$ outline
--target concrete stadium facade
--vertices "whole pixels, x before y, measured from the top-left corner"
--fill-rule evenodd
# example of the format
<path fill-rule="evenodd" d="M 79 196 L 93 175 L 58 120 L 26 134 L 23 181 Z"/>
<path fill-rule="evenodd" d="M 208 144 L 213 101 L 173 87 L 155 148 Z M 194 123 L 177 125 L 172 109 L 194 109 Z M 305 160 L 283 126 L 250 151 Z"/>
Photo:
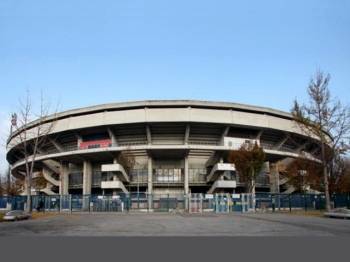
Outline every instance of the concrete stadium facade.
<path fill-rule="evenodd" d="M 281 179 L 271 164 L 295 158 L 302 153 L 317 158 L 320 152 L 318 144 L 303 133 L 295 124 L 291 114 L 273 109 L 233 103 L 185 100 L 167 100 L 163 101 L 143 101 L 100 105 L 61 112 L 46 119 L 46 125 L 54 124 L 35 158 L 35 172 L 43 171 L 48 186 L 40 191 L 45 194 L 111 194 L 141 192 L 152 194 L 223 193 L 239 193 L 244 191 L 235 171 L 235 166 L 226 162 L 226 157 L 231 150 L 237 149 L 244 143 L 258 143 L 266 152 L 266 162 L 263 170 L 255 183 L 255 192 L 292 192 L 285 180 Z M 18 147 L 24 142 L 18 137 L 26 131 L 20 128 L 12 134 L 7 143 L 7 159 L 12 167 L 12 173 L 15 177 L 23 179 L 25 172 L 25 161 Z M 134 167 L 128 170 L 118 163 L 118 155 L 124 152 L 133 155 L 136 161 Z M 38 122 L 34 121 L 27 126 L 27 140 L 33 139 L 28 135 L 36 130 Z"/>

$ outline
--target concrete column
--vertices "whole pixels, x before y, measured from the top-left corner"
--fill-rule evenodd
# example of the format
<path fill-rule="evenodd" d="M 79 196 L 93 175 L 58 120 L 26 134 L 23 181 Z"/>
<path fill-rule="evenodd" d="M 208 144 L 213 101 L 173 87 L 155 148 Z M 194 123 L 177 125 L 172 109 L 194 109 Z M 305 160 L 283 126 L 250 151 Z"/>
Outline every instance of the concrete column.
<path fill-rule="evenodd" d="M 270 170 L 270 192 L 279 193 L 279 189 L 278 180 L 279 176 L 278 169 L 278 163 L 275 163 L 275 165 L 271 165 Z"/>
<path fill-rule="evenodd" d="M 184 180 L 184 188 L 185 194 L 188 194 L 189 192 L 189 168 L 188 157 L 185 157 L 185 166 L 184 170 L 185 174 L 183 175 L 185 175 Z"/>
<path fill-rule="evenodd" d="M 120 180 L 115 172 L 113 172 L 113 181 L 120 181 Z M 113 195 L 117 195 L 117 189 L 113 189 L 112 195 L 113 193 Z"/>
<path fill-rule="evenodd" d="M 148 157 L 148 194 L 152 194 L 153 190 L 153 172 L 152 157 Z"/>
<path fill-rule="evenodd" d="M 91 184 L 92 168 L 92 164 L 90 162 L 86 161 L 84 161 L 83 170 L 83 194 L 85 195 L 87 195 L 91 194 Z"/>
<path fill-rule="evenodd" d="M 62 195 L 68 195 L 69 187 L 69 163 L 67 162 L 63 162 L 61 163 L 60 176 L 60 181 L 59 194 Z"/>
<path fill-rule="evenodd" d="M 77 146 L 79 149 L 81 142 L 82 144 L 83 140 L 82 137 L 78 134 L 77 133 L 75 134 L 77 138 Z"/>

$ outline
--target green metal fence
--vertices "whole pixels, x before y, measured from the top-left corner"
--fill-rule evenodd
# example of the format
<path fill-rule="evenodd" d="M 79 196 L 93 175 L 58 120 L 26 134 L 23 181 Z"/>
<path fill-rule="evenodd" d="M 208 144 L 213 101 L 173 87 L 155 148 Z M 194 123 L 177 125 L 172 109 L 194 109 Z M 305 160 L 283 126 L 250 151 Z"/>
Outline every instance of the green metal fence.
<path fill-rule="evenodd" d="M 107 195 L 36 195 L 32 196 L 32 210 L 35 211 L 41 204 L 44 212 L 127 212 L 143 212 L 147 213 L 154 212 L 198 213 L 208 212 L 221 213 L 244 212 L 268 212 L 287 211 L 291 212 L 296 211 L 321 211 L 325 210 L 325 198 L 323 194 L 279 194 L 267 193 L 245 194 L 181 194 L 160 194 L 133 193 L 129 194 Z M 4 209 L 10 206 L 12 210 L 18 209 L 23 210 L 26 208 L 27 196 L 18 196 L 8 197 L 0 197 L 1 208 Z M 346 208 L 350 209 L 350 195 L 341 195 L 331 195 L 331 208 Z"/>
<path fill-rule="evenodd" d="M 256 210 L 270 210 L 274 211 L 279 210 L 287 210 L 291 211 L 295 210 L 314 211 L 318 210 L 321 211 L 325 210 L 325 198 L 324 194 L 282 194 L 260 193 L 256 193 L 255 196 L 256 206 Z M 350 208 L 350 195 L 331 195 L 331 208 Z"/>

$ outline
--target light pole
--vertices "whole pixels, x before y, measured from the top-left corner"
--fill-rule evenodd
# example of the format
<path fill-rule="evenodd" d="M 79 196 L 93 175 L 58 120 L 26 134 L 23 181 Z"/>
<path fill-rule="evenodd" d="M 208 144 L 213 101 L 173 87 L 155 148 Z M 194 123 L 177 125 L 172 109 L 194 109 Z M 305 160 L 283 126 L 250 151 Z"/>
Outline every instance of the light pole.
<path fill-rule="evenodd" d="M 137 170 L 137 207 L 139 210 L 139 167 Z"/>
<path fill-rule="evenodd" d="M 10 193 L 11 185 L 11 167 L 10 165 L 8 170 L 7 177 L 7 183 L 6 187 L 7 187 L 6 193 L 9 197 Z M 13 132 L 13 127 L 16 127 L 17 125 L 17 114 L 15 113 L 13 113 L 11 117 L 10 135 L 11 137 Z"/>
<path fill-rule="evenodd" d="M 139 209 L 139 166 L 137 166 L 137 209 Z M 135 164 L 139 165 L 139 163 L 135 161 Z"/>
<path fill-rule="evenodd" d="M 13 112 L 11 122 L 11 126 L 10 135 L 12 135 L 14 125 L 15 126 L 17 126 L 17 115 L 18 114 L 14 113 Z"/>

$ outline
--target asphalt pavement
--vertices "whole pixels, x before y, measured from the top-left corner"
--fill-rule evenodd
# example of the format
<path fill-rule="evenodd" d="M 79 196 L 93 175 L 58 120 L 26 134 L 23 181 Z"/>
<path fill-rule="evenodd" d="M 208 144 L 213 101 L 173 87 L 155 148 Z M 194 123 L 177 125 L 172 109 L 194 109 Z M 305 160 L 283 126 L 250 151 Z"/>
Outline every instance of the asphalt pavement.
<path fill-rule="evenodd" d="M 20 221 L 0 223 L 0 236 L 350 236 L 350 219 L 340 219 L 297 215 L 282 213 L 241 213 L 219 214 L 212 213 L 196 214 L 175 214 L 161 213 L 157 214 L 153 213 L 148 214 L 118 213 L 69 213 L 65 214 L 61 213 L 56 215 Z"/>

